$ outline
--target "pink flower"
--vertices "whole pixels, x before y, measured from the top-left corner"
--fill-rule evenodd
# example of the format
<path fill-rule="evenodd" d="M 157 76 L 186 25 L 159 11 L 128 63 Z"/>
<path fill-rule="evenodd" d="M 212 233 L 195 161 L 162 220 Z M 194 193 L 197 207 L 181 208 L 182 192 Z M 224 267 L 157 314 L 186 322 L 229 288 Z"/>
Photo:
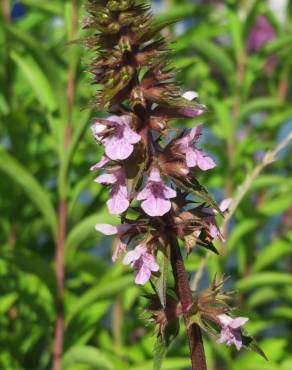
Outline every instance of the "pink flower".
<path fill-rule="evenodd" d="M 95 182 L 105 184 L 111 184 L 112 186 L 111 192 L 110 194 L 111 198 L 107 202 L 108 207 L 111 214 L 121 214 L 127 210 L 130 204 L 128 198 L 127 188 L 126 186 L 124 172 L 120 169 L 110 174 L 106 174 L 98 176 L 95 180 Z"/>
<path fill-rule="evenodd" d="M 222 326 L 221 329 L 220 337 L 217 342 L 221 344 L 226 343 L 229 347 L 233 344 L 236 346 L 237 350 L 240 350 L 242 346 L 242 342 L 241 329 L 249 319 L 244 317 L 239 317 L 234 319 L 228 316 L 228 315 L 223 314 L 218 316 L 219 319 Z"/>
<path fill-rule="evenodd" d="M 184 116 L 192 118 L 200 115 L 204 113 L 205 111 L 205 106 L 195 107 L 197 106 L 187 106 L 187 105 L 184 107 L 179 109 L 178 112 Z M 184 98 L 189 101 L 191 101 L 198 97 L 198 93 L 194 91 L 187 91 L 181 96 Z"/>
<path fill-rule="evenodd" d="M 115 235 L 117 234 L 119 238 L 119 241 L 114 253 L 112 257 L 112 262 L 116 262 L 119 257 L 122 253 L 126 252 L 127 248 L 126 240 L 128 235 L 127 234 L 130 229 L 131 229 L 131 225 L 129 224 L 124 224 L 116 226 L 114 226 L 107 224 L 96 224 L 95 227 L 96 230 L 101 232 L 105 235 Z"/>
<path fill-rule="evenodd" d="M 144 200 L 141 205 L 142 209 L 150 216 L 162 216 L 168 212 L 171 207 L 171 202 L 168 200 L 176 197 L 176 191 L 165 185 L 160 176 L 160 172 L 156 169 L 152 169 L 151 173 L 145 188 L 137 195 L 137 200 Z"/>
<path fill-rule="evenodd" d="M 182 153 L 186 154 L 186 162 L 188 167 L 191 168 L 196 166 L 200 168 L 201 170 L 205 171 L 215 167 L 216 165 L 214 161 L 206 154 L 202 151 L 196 148 L 195 145 L 199 138 L 200 137 L 203 125 L 199 125 L 194 128 L 186 131 L 186 135 L 177 141 L 177 143 Z"/>
<path fill-rule="evenodd" d="M 91 171 L 95 171 L 104 167 L 110 160 L 107 156 L 103 156 L 99 162 L 94 165 L 90 168 Z"/>
<path fill-rule="evenodd" d="M 251 51 L 258 51 L 262 49 L 266 44 L 275 39 L 276 35 L 275 31 L 273 27 L 266 16 L 262 15 L 258 15 L 256 19 L 255 23 L 249 35 L 248 40 L 248 49 Z"/>
<path fill-rule="evenodd" d="M 202 208 L 203 213 L 207 214 L 206 221 L 209 223 L 210 227 L 210 234 L 214 240 L 217 236 L 222 242 L 226 242 L 218 227 L 216 223 L 215 217 L 218 213 L 217 209 L 211 208 Z M 227 211 L 232 201 L 232 199 L 231 198 L 227 198 L 222 201 L 219 206 L 220 209 L 223 213 Z"/>
<path fill-rule="evenodd" d="M 97 121 L 92 127 L 92 131 L 97 141 L 101 142 L 105 147 L 105 152 L 108 157 L 113 160 L 124 160 L 128 158 L 132 153 L 134 149 L 133 143 L 134 144 L 138 143 L 141 139 L 141 136 L 131 129 L 130 125 L 131 121 L 130 117 L 126 115 L 122 116 L 111 116 L 101 122 Z"/>
<path fill-rule="evenodd" d="M 156 262 L 154 256 L 149 252 L 145 246 L 141 244 L 137 246 L 133 251 L 128 252 L 124 258 L 123 263 L 126 265 L 131 264 L 133 268 L 137 269 L 138 271 L 136 275 L 135 282 L 136 284 L 143 285 L 149 280 L 151 276 L 151 272 L 156 272 L 159 270 L 159 266 Z"/>

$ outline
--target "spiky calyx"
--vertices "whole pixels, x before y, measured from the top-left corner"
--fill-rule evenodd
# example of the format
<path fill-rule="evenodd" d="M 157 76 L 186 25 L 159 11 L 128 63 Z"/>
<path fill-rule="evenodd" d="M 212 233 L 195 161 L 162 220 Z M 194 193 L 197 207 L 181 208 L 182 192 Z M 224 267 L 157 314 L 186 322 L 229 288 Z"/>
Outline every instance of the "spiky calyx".
<path fill-rule="evenodd" d="M 141 113 L 138 116 L 146 118 L 146 110 L 150 114 L 152 102 L 157 104 L 154 116 L 164 114 L 166 119 L 174 118 L 181 113 L 172 111 L 186 106 L 198 109 L 198 105 L 181 97 L 181 91 L 173 81 L 174 72 L 167 68 L 168 62 L 167 58 L 168 52 L 165 40 L 161 37 L 160 31 L 171 22 L 155 23 L 151 14 L 149 5 L 144 2 L 138 2 L 133 0 L 115 1 L 103 1 L 87 0 L 86 7 L 89 15 L 83 22 L 83 27 L 93 29 L 96 33 L 86 40 L 86 45 L 95 52 L 89 67 L 92 74 L 94 83 L 99 85 L 94 104 L 100 109 L 114 110 L 123 108 Z M 169 112 L 163 111 L 159 106 L 169 108 Z"/>

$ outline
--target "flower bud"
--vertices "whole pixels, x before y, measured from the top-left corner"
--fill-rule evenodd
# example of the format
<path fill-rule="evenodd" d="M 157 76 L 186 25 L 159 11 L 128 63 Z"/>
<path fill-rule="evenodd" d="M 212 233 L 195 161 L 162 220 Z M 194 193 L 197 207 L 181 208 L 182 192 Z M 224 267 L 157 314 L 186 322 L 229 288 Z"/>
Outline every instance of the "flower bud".
<path fill-rule="evenodd" d="M 112 11 L 122 11 L 126 10 L 132 6 L 135 2 L 135 0 L 110 0 L 107 5 L 108 9 L 109 9 Z"/>
<path fill-rule="evenodd" d="M 132 90 L 131 99 L 132 106 L 133 108 L 138 105 L 140 105 L 144 107 L 146 107 L 146 102 L 144 97 L 143 90 L 139 87 L 137 87 Z"/>
<path fill-rule="evenodd" d="M 119 48 L 122 53 L 129 52 L 131 52 L 132 48 L 131 43 L 129 37 L 125 36 L 122 36 L 119 42 Z"/>
<path fill-rule="evenodd" d="M 150 122 L 149 124 L 151 129 L 159 132 L 163 132 L 167 127 L 167 121 L 161 117 L 157 117 L 153 116 L 150 118 Z"/>

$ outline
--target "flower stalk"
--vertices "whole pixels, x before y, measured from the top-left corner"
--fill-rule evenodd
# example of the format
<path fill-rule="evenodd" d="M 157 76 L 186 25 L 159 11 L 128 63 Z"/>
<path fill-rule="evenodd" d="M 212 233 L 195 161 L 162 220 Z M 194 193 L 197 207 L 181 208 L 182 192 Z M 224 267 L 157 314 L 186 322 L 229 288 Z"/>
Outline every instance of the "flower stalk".
<path fill-rule="evenodd" d="M 193 302 L 192 292 L 191 291 L 181 252 L 175 236 L 170 236 L 171 254 L 171 263 L 175 281 L 175 288 L 178 296 L 182 305 L 182 309 L 184 320 L 187 326 L 190 308 Z M 187 334 L 191 361 L 193 370 L 206 370 L 207 368 L 206 362 L 203 342 L 201 330 L 199 326 L 195 323 L 187 328 Z"/>
<path fill-rule="evenodd" d="M 149 6 L 144 2 L 132 0 L 87 0 L 86 5 L 89 15 L 83 22 L 84 29 L 93 29 L 95 33 L 85 40 L 85 45 L 94 52 L 88 68 L 98 89 L 92 105 L 101 111 L 108 111 L 108 116 L 94 119 L 91 129 L 96 142 L 104 147 L 104 156 L 91 167 L 91 171 L 101 171 L 94 181 L 109 187 L 109 198 L 107 205 L 110 213 L 120 215 L 121 225 L 96 224 L 96 230 L 108 235 L 117 235 L 119 241 L 112 257 L 114 262 L 123 255 L 123 263 L 135 269 L 135 284 L 143 285 L 150 281 L 155 293 L 148 296 L 149 302 L 148 312 L 152 315 L 149 320 L 156 323 L 157 344 L 166 346 L 177 336 L 180 316 L 184 319 L 193 370 L 206 370 L 206 363 L 201 328 L 228 345 L 235 344 L 238 349 L 248 341 L 248 337 L 244 337 L 241 325 L 234 329 L 220 321 L 220 316 L 230 314 L 231 308 L 224 302 L 230 296 L 221 292 L 223 283 L 215 281 L 206 292 L 195 294 L 191 291 L 180 247 L 179 240 L 183 242 L 189 255 L 198 246 L 218 254 L 213 242 L 217 238 L 224 240 L 216 223 L 216 216 L 228 212 L 229 198 L 218 205 L 199 182 L 200 174 L 217 166 L 213 159 L 199 147 L 200 138 L 203 133 L 203 124 L 190 129 L 172 127 L 177 118 L 185 119 L 203 115 L 207 108 L 197 102 L 198 94 L 193 91 L 184 92 L 175 79 L 175 70 L 169 62 L 169 49 L 160 32 L 170 22 L 160 23 L 154 22 Z M 171 265 L 174 279 L 174 287 L 167 283 Z M 159 360 L 155 357 L 155 369 Z"/>

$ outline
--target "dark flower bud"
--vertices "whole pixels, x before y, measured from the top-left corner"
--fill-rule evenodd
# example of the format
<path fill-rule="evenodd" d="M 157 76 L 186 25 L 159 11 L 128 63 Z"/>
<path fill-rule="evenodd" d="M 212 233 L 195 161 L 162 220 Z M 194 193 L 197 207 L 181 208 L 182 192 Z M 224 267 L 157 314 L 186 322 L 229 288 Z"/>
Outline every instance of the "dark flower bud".
<path fill-rule="evenodd" d="M 119 42 L 119 49 L 120 49 L 122 53 L 129 52 L 131 52 L 132 48 L 131 41 L 128 36 L 122 36 Z"/>
<path fill-rule="evenodd" d="M 135 0 L 110 0 L 107 5 L 108 9 L 109 9 L 112 11 L 122 11 L 126 10 L 132 6 L 134 4 Z"/>
<path fill-rule="evenodd" d="M 132 90 L 131 99 L 132 106 L 133 108 L 138 105 L 140 105 L 144 107 L 146 107 L 146 103 L 145 98 L 143 92 L 143 90 L 139 87 L 137 87 Z"/>
<path fill-rule="evenodd" d="M 158 297 L 155 295 L 150 295 L 146 296 L 150 301 L 149 307 L 146 307 L 146 312 L 150 313 L 151 317 L 147 320 L 156 324 L 156 334 L 161 334 L 164 338 L 166 328 L 176 322 L 178 323 L 179 318 L 182 316 L 182 309 L 181 305 L 178 301 L 168 294 L 166 297 L 166 304 L 165 308 L 163 308 Z"/>
<path fill-rule="evenodd" d="M 167 124 L 167 120 L 161 117 L 151 116 L 150 118 L 150 122 L 149 124 L 151 129 L 156 130 L 154 131 L 162 132 L 168 127 Z"/>
<path fill-rule="evenodd" d="M 109 33 L 114 34 L 115 34 L 119 32 L 121 27 L 119 23 L 117 22 L 112 22 L 112 23 L 108 25 L 107 29 Z"/>

